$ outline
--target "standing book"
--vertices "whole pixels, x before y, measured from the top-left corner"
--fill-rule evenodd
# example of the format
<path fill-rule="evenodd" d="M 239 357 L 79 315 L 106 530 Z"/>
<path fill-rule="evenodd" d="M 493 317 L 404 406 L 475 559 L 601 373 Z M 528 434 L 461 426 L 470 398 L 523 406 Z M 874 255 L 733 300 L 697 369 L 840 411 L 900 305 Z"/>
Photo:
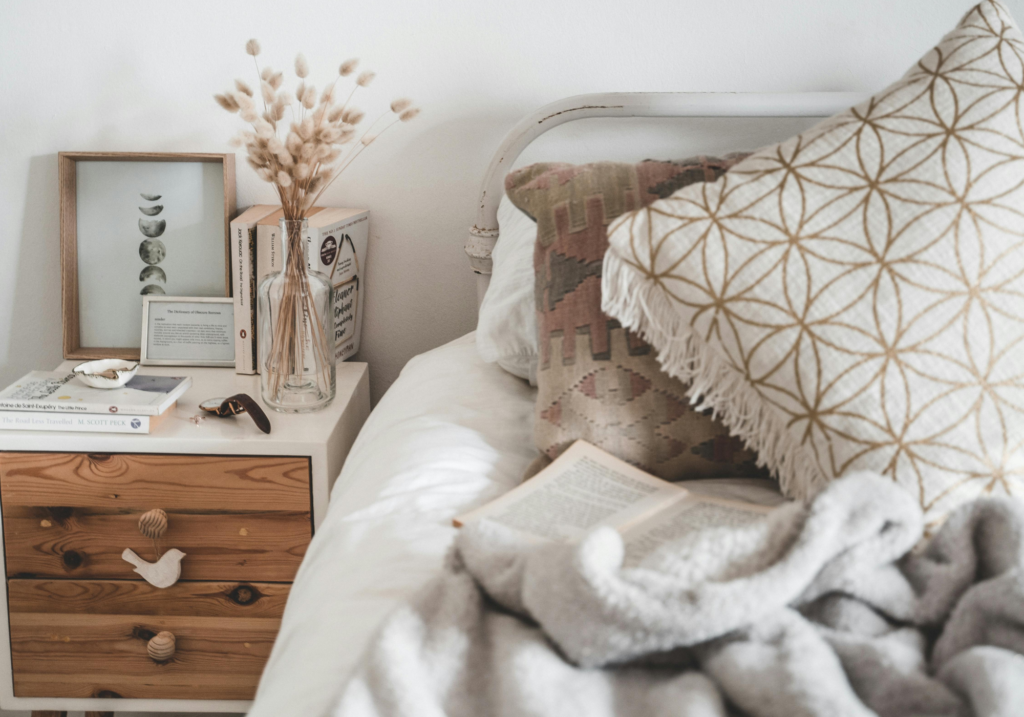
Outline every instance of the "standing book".
<path fill-rule="evenodd" d="M 691 481 L 692 490 L 653 476 L 584 441 L 578 440 L 547 467 L 519 486 L 493 501 L 454 519 L 456 527 L 478 520 L 488 520 L 515 531 L 531 542 L 576 542 L 592 529 L 604 525 L 614 528 L 622 535 L 625 552 L 624 565 L 635 565 L 664 543 L 710 528 L 739 526 L 763 518 L 775 506 L 718 497 L 700 492 L 700 481 Z"/>
<path fill-rule="evenodd" d="M 258 344 L 256 340 L 257 315 L 256 286 L 256 227 L 258 221 L 277 211 L 279 207 L 268 205 L 254 205 L 230 222 L 230 231 L 233 270 L 232 275 L 235 310 L 234 317 L 236 369 L 237 374 L 256 374 Z"/>
<path fill-rule="evenodd" d="M 87 386 L 72 373 L 33 371 L 0 392 L 0 411 L 14 411 L 83 414 L 124 414 L 130 416 L 158 416 L 167 411 L 192 384 L 190 377 L 171 377 L 137 374 L 125 386 L 115 389 L 100 389 Z"/>
<path fill-rule="evenodd" d="M 368 240 L 369 210 L 328 208 L 309 218 L 305 236 L 310 270 L 321 272 L 327 276 L 334 289 L 334 342 L 336 363 L 353 356 L 359 350 L 365 283 L 365 262 Z"/>

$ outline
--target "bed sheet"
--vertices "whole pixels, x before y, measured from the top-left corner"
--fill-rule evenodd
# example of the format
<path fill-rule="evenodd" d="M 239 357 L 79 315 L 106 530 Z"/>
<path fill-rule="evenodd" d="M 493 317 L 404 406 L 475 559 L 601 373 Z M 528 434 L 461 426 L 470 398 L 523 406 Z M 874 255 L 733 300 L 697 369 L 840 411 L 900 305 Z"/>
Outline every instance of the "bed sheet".
<path fill-rule="evenodd" d="M 514 488 L 537 453 L 533 442 L 533 413 L 536 390 L 494 364 L 481 361 L 471 334 L 412 359 L 375 409 L 357 439 L 334 488 L 326 518 L 317 531 L 294 582 L 282 626 L 260 684 L 250 717 L 318 717 L 328 712 L 342 686 L 384 618 L 438 572 L 455 533 L 450 519 Z M 784 500 L 767 480 L 722 479 L 687 482 L 686 486 L 701 493 L 773 505 Z"/>
<path fill-rule="evenodd" d="M 479 358 L 473 333 L 412 359 L 374 410 L 357 439 L 334 488 L 326 518 L 315 535 L 294 582 L 280 632 L 263 675 L 250 716 L 259 717 L 312 717 L 328 711 L 338 691 L 383 618 L 438 571 L 455 532 L 450 518 L 468 509 L 488 502 L 516 485 L 536 453 L 532 440 L 534 391 L 526 382 Z"/>

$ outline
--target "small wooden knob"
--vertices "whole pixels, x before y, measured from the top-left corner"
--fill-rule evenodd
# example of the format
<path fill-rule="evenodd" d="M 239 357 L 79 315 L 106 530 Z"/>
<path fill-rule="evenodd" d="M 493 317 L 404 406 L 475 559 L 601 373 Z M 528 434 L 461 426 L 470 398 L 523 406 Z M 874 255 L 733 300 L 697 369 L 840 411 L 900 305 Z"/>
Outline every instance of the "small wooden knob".
<path fill-rule="evenodd" d="M 154 509 L 145 513 L 140 517 L 138 525 L 140 533 L 144 536 L 155 540 L 161 538 L 165 532 L 168 526 L 168 521 L 166 512 L 161 509 Z"/>
<path fill-rule="evenodd" d="M 147 644 L 147 651 L 150 658 L 157 662 L 165 662 L 169 660 L 174 656 L 176 647 L 176 639 L 173 633 L 166 631 L 161 631 L 151 638 Z"/>

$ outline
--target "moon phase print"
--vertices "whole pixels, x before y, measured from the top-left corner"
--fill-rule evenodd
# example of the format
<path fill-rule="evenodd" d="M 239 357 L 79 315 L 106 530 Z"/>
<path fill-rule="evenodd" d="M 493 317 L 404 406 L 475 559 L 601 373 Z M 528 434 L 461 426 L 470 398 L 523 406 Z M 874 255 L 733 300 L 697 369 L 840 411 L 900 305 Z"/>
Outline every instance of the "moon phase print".
<path fill-rule="evenodd" d="M 142 296 L 175 296 L 224 297 L 226 288 L 226 238 L 225 165 L 221 161 L 169 158 L 163 161 L 109 159 L 109 155 L 102 160 L 80 159 L 75 162 L 76 188 L 79 319 L 81 346 L 139 348 L 141 335 Z"/>
<path fill-rule="evenodd" d="M 159 270 L 165 284 L 167 279 L 166 273 L 156 266 L 165 260 L 167 253 L 166 245 L 157 238 L 163 235 L 168 224 L 165 219 L 147 219 L 139 218 L 137 227 L 146 239 L 140 243 L 138 251 L 141 259 L 148 265 L 147 269 L 154 269 Z M 140 212 L 146 216 L 157 216 L 163 211 L 163 205 L 139 206 Z M 140 295 L 165 294 L 164 288 L 154 284 L 147 284 L 140 291 Z M 141 198 L 150 201 L 155 201 L 162 198 L 162 194 L 148 193 L 140 193 Z M 146 281 L 145 268 L 139 277 L 139 281 Z"/>

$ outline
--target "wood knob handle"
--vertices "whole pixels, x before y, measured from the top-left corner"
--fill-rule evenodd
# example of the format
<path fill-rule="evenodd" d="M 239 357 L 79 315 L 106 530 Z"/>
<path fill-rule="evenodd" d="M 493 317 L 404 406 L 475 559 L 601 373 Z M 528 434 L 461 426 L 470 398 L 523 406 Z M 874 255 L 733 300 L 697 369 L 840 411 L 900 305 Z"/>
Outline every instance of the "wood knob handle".
<path fill-rule="evenodd" d="M 169 660 L 174 656 L 176 647 L 176 639 L 173 633 L 166 631 L 161 631 L 151 638 L 147 644 L 147 652 L 150 658 L 157 662 L 165 662 Z"/>
<path fill-rule="evenodd" d="M 156 540 L 162 537 L 168 526 L 168 520 L 166 512 L 161 509 L 153 509 L 140 516 L 138 524 L 139 530 L 143 536 Z"/>

